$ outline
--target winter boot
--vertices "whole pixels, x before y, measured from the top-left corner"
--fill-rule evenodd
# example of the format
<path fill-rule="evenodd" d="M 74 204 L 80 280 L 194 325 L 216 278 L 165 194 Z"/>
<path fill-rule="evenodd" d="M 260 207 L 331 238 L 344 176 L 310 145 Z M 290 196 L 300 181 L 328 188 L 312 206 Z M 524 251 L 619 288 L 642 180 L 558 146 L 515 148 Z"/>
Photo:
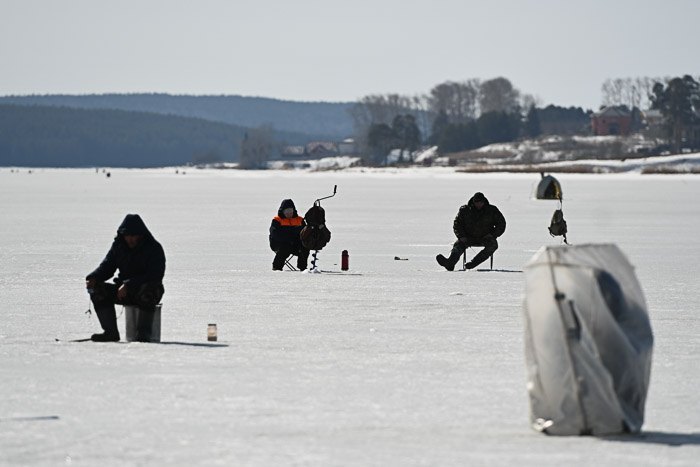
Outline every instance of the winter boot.
<path fill-rule="evenodd" d="M 477 254 L 474 258 L 465 265 L 466 269 L 473 269 L 485 261 L 491 256 L 492 252 L 488 251 L 484 249 Z"/>
<path fill-rule="evenodd" d="M 297 260 L 297 268 L 299 271 L 303 271 L 307 269 L 308 264 L 308 252 L 305 256 L 303 253 L 300 253 Z"/>
<path fill-rule="evenodd" d="M 462 254 L 458 251 L 453 250 L 449 258 L 445 258 L 442 254 L 437 255 L 436 258 L 437 262 L 447 270 L 449 271 L 453 271 L 455 266 L 459 259 Z"/>
<path fill-rule="evenodd" d="M 289 256 L 288 253 L 284 252 L 280 250 L 280 251 L 277 252 L 273 261 L 272 266 L 273 271 L 282 271 L 284 268 L 287 257 Z"/>
<path fill-rule="evenodd" d="M 115 342 L 120 340 L 120 336 L 118 330 L 115 310 L 113 305 L 103 308 L 102 307 L 98 308 L 96 306 L 95 312 L 104 331 L 103 333 L 98 334 L 94 334 L 90 337 L 92 341 L 101 342 Z"/>
<path fill-rule="evenodd" d="M 105 332 L 101 333 L 92 335 L 90 340 L 94 341 L 95 342 L 117 342 L 121 339 L 118 333 L 115 335 L 108 334 Z"/>

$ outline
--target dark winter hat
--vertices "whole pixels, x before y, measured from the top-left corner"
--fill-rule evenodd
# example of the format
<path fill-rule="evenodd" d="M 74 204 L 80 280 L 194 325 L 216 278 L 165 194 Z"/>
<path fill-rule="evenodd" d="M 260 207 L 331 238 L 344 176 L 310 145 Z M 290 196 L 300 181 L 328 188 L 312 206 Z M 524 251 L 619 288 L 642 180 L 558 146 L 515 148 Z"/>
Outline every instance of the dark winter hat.
<path fill-rule="evenodd" d="M 284 199 L 281 204 L 278 210 L 278 215 L 283 218 L 283 213 L 285 209 L 293 208 L 295 217 L 297 214 L 296 208 L 294 203 L 292 199 Z"/>
<path fill-rule="evenodd" d="M 119 227 L 117 231 L 119 235 L 151 235 L 147 228 L 145 224 L 138 214 L 127 214 Z"/>
<path fill-rule="evenodd" d="M 483 193 L 479 192 L 478 192 L 474 194 L 473 199 L 474 202 L 485 202 L 486 200 L 486 198 Z"/>
<path fill-rule="evenodd" d="M 295 204 L 294 203 L 292 199 L 284 199 L 281 203 L 280 208 L 279 206 L 279 211 L 283 211 L 284 209 L 291 208 L 295 210 L 296 210 Z"/>

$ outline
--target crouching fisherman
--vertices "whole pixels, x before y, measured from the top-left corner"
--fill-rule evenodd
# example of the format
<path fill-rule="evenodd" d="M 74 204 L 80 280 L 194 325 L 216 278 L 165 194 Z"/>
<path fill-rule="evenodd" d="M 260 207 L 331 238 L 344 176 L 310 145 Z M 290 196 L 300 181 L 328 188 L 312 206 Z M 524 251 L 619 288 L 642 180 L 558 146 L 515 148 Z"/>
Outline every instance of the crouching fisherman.
<path fill-rule="evenodd" d="M 91 335 L 91 340 L 105 342 L 120 340 L 116 317 L 115 304 L 138 306 L 140 310 L 137 327 L 137 341 L 148 342 L 151 338 L 153 317 L 156 306 L 160 301 L 164 292 L 163 281 L 165 269 L 165 255 L 162 246 L 154 238 L 138 214 L 127 214 L 120 226 L 110 249 L 100 265 L 86 277 L 86 285 L 104 333 Z M 111 279 L 118 268 L 119 272 L 113 283 L 104 282 Z"/>
<path fill-rule="evenodd" d="M 302 217 L 298 215 L 293 200 L 289 199 L 284 199 L 280 205 L 277 216 L 273 218 L 269 231 L 269 240 L 271 249 L 276 253 L 272 266 L 273 270 L 282 270 L 288 257 L 291 255 L 297 256 L 297 268 L 302 271 L 306 269 L 309 255 L 309 250 L 302 245 L 300 234 L 305 225 L 306 225 Z"/>

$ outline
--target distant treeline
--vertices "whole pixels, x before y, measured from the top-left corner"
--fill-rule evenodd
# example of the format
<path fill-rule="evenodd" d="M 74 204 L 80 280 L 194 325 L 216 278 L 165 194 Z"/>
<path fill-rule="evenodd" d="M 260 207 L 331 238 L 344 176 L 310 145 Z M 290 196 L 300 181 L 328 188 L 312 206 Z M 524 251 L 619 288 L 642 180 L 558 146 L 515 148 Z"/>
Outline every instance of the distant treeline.
<path fill-rule="evenodd" d="M 387 151 L 394 148 L 410 149 L 418 145 L 437 145 L 441 155 L 471 150 L 488 144 L 513 141 L 520 138 L 534 138 L 541 135 L 553 134 L 564 135 L 589 133 L 591 111 L 575 107 L 565 108 L 553 105 L 542 108 L 535 96 L 521 93 L 506 77 L 497 77 L 489 80 L 471 79 L 457 82 L 449 81 L 436 85 L 427 93 L 415 95 L 388 94 L 368 95 L 356 102 L 351 111 L 354 121 L 355 137 L 362 153 L 372 163 L 384 163 Z M 395 122 L 401 122 L 397 128 Z"/>
<path fill-rule="evenodd" d="M 209 96 L 176 95 L 162 94 L 142 94 L 61 95 L 8 96 L 0 97 L 0 104 L 59 106 L 87 109 L 105 109 L 146 112 L 168 115 L 197 118 L 244 127 L 255 128 L 264 125 L 271 125 L 275 130 L 312 135 L 307 140 L 341 140 L 353 134 L 353 121 L 349 111 L 354 103 L 297 102 L 258 97 L 248 97 L 231 95 Z"/>
<path fill-rule="evenodd" d="M 92 110 L 32 105 L 0 105 L 0 166 L 53 167 L 75 167 L 98 166 L 129 167 L 149 167 L 185 164 L 191 162 L 237 161 L 239 154 L 239 144 L 249 130 L 243 127 L 208 121 L 201 119 L 161 115 L 143 112 L 131 112 L 116 110 Z M 290 144 L 303 144 L 309 136 L 290 133 L 277 133 L 276 137 Z"/>

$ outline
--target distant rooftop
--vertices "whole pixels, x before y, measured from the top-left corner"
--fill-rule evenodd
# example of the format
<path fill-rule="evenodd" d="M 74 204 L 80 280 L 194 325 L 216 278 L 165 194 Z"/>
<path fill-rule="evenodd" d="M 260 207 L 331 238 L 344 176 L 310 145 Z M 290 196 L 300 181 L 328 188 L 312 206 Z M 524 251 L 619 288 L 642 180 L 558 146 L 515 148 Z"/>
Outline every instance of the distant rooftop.
<path fill-rule="evenodd" d="M 593 114 L 592 117 L 626 117 L 630 116 L 630 112 L 624 107 L 620 106 L 608 106 Z"/>

